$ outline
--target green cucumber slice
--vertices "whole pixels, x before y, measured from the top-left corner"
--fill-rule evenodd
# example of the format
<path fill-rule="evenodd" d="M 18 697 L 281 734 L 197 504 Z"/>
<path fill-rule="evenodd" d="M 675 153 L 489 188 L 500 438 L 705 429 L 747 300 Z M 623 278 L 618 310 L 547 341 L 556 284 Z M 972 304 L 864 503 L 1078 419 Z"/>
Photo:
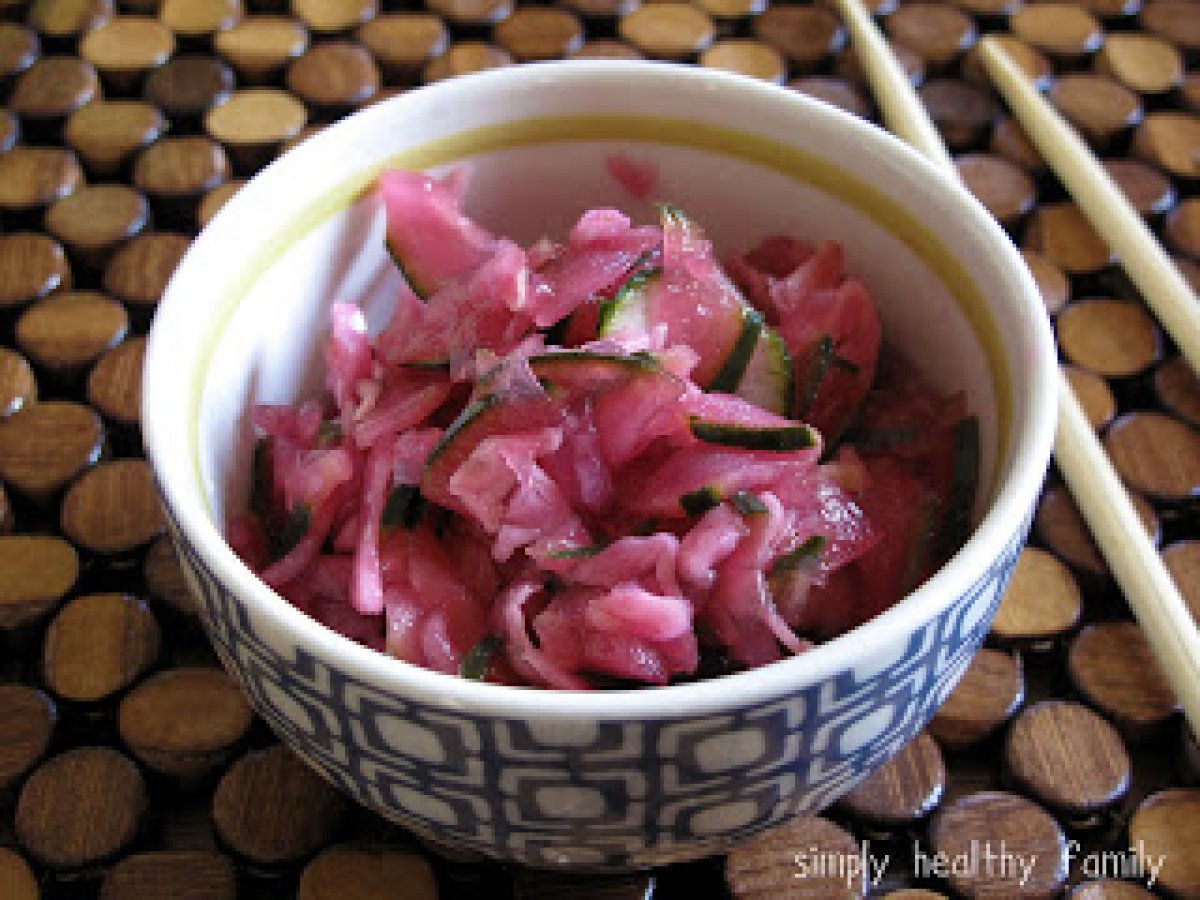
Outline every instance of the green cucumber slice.
<path fill-rule="evenodd" d="M 639 272 L 627 280 L 617 292 L 612 300 L 604 301 L 600 306 L 597 330 L 597 336 L 603 337 L 619 331 L 623 332 L 644 333 L 649 330 L 650 325 L 647 317 L 648 307 L 647 303 L 650 291 L 658 284 L 662 273 L 660 268 L 653 268 Z"/>
<path fill-rule="evenodd" d="M 812 535 L 795 548 L 779 556 L 772 564 L 769 575 L 774 576 L 799 569 L 804 564 L 818 560 L 827 543 L 827 538 L 823 535 Z"/>
<path fill-rule="evenodd" d="M 723 499 L 719 488 L 712 486 L 705 486 L 680 496 L 679 505 L 688 516 L 698 516 L 719 505 Z"/>
<path fill-rule="evenodd" d="M 746 449 L 776 452 L 790 452 L 815 446 L 819 443 L 819 436 L 814 428 L 806 424 L 760 427 L 723 423 L 707 422 L 693 415 L 689 420 L 689 426 L 693 435 L 700 440 L 717 445 Z"/>
<path fill-rule="evenodd" d="M 824 335 L 816 341 L 814 356 L 810 360 L 804 381 L 803 391 L 800 397 L 797 412 L 797 417 L 803 419 L 808 415 L 820 389 L 821 385 L 834 361 L 835 356 L 833 338 L 829 335 Z"/>
<path fill-rule="evenodd" d="M 503 639 L 498 635 L 489 632 L 469 650 L 460 663 L 460 676 L 465 679 L 472 680 L 483 680 L 487 675 L 494 657 L 503 649 Z"/>
<path fill-rule="evenodd" d="M 761 316 L 757 311 L 745 306 L 742 317 L 742 327 L 737 339 L 714 378 L 707 387 L 708 390 L 726 393 L 734 393 L 738 388 L 757 347 L 765 325 Z"/>
<path fill-rule="evenodd" d="M 769 512 L 767 505 L 756 495 L 752 492 L 743 490 L 734 493 L 730 500 L 737 512 L 744 516 L 763 515 Z"/>
<path fill-rule="evenodd" d="M 966 541 L 972 526 L 972 511 L 980 475 L 980 462 L 981 440 L 979 421 L 975 416 L 968 416 L 956 423 L 953 433 L 952 474 L 944 520 L 938 542 L 938 551 L 940 559 L 947 559 Z"/>
<path fill-rule="evenodd" d="M 736 389 L 736 394 L 759 407 L 782 416 L 790 415 L 794 401 L 794 376 L 791 356 L 782 338 L 772 328 L 764 327 L 760 333 L 755 347 Z"/>

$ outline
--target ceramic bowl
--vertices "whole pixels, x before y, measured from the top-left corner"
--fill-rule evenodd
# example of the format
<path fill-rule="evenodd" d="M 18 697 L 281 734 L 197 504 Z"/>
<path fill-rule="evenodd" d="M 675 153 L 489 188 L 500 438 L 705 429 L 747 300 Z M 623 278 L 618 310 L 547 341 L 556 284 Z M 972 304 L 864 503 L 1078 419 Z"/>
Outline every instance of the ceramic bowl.
<path fill-rule="evenodd" d="M 244 186 L 193 244 L 173 278 L 156 315 L 145 364 L 143 432 L 170 528 L 213 644 L 263 717 L 297 753 L 353 798 L 416 832 L 465 849 L 534 866 L 621 869 L 715 854 L 761 830 L 828 805 L 876 769 L 921 729 L 957 682 L 986 633 L 1022 544 L 1052 449 L 1054 359 L 1050 330 L 1034 283 L 1006 235 L 969 195 L 899 142 L 868 124 L 791 91 L 716 72 L 663 64 L 608 61 L 541 64 L 488 72 L 423 88 L 364 110 L 302 143 Z M 966 545 L 929 581 L 880 617 L 810 652 L 756 670 L 700 683 L 634 691 L 575 693 L 489 685 L 422 670 L 357 645 L 300 613 L 259 581 L 222 540 L 222 524 L 246 502 L 252 439 L 246 413 L 251 403 L 292 401 L 321 385 L 320 355 L 331 300 L 358 300 L 379 323 L 400 279 L 384 249 L 382 212 L 369 186 L 385 164 L 430 169 L 468 160 L 475 169 L 467 210 L 497 232 L 528 242 L 541 234 L 562 235 L 585 207 L 617 204 L 637 220 L 653 221 L 654 209 L 625 195 L 603 164 L 616 151 L 661 173 L 655 197 L 679 205 L 701 222 L 719 247 L 745 247 L 772 231 L 844 241 L 849 269 L 867 282 L 882 310 L 886 339 L 904 348 L 942 389 L 964 390 L 983 427 L 983 476 L 975 503 L 976 528 Z"/>

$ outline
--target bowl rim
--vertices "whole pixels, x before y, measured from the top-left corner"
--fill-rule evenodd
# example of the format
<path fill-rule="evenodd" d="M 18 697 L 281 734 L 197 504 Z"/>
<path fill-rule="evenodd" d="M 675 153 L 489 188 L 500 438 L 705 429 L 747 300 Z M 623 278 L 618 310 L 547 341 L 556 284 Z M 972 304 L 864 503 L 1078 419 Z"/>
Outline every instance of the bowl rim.
<path fill-rule="evenodd" d="M 182 534 L 223 588 L 247 605 L 251 617 L 328 664 L 348 670 L 377 690 L 484 717 L 579 720 L 634 720 L 677 719 L 777 700 L 885 655 L 950 606 L 989 570 L 997 554 L 1023 534 L 1049 460 L 1055 423 L 1054 380 L 1057 364 L 1050 324 L 1032 276 L 1006 233 L 964 188 L 895 136 L 836 108 L 793 91 L 739 75 L 672 63 L 618 60 L 577 60 L 536 63 L 485 71 L 429 85 L 361 110 L 295 147 L 286 156 L 318 157 L 337 131 L 358 128 L 377 119 L 401 116 L 415 94 L 438 95 L 445 104 L 472 93 L 531 89 L 548 79 L 590 87 L 651 79 L 668 90 L 694 89 L 701 81 L 706 88 L 740 92 L 826 122 L 886 154 L 898 156 L 917 177 L 937 184 L 975 228 L 988 237 L 1024 299 L 1030 351 L 1023 362 L 1030 377 L 1030 390 L 1013 409 L 1008 468 L 1000 468 L 992 497 L 968 540 L 934 576 L 889 609 L 851 631 L 791 658 L 739 673 L 686 684 L 626 690 L 568 691 L 491 684 L 464 679 L 403 662 L 354 642 L 302 613 L 271 589 L 237 558 L 211 519 L 188 460 L 178 460 L 157 410 L 180 401 L 159 372 L 171 366 L 182 334 L 173 325 L 187 320 L 176 314 L 181 285 L 195 276 L 197 248 L 233 228 L 240 205 L 254 200 L 239 191 L 189 248 L 166 288 L 148 336 L 143 379 L 142 429 L 144 445 L 161 493 Z M 250 181 L 279 180 L 280 163 L 275 161 Z M 1015 414 L 1023 404 L 1027 411 L 1019 420 Z"/>

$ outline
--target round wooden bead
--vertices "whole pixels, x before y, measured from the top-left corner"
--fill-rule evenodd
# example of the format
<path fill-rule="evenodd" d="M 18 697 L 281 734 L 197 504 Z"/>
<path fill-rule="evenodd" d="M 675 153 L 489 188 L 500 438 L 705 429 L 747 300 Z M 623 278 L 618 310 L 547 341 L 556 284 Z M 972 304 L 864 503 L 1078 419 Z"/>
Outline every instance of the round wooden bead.
<path fill-rule="evenodd" d="M 975 16 L 990 17 L 1009 16 L 1022 5 L 1022 0 L 954 0 L 955 5 Z"/>
<path fill-rule="evenodd" d="M 1025 694 L 1024 678 L 1019 660 L 1013 654 L 985 647 L 978 651 L 959 682 L 929 723 L 928 730 L 941 745 L 950 748 L 966 747 L 983 740 L 1005 723 L 1022 704 Z"/>
<path fill-rule="evenodd" d="M 1128 486 L 1153 498 L 1165 501 L 1182 501 L 1195 496 L 1200 490 L 1200 433 L 1175 418 L 1156 412 L 1140 412 L 1126 415 L 1116 421 L 1106 434 L 1103 443 L 1116 469 Z"/>
<path fill-rule="evenodd" d="M 67 603 L 54 618 L 46 632 L 42 660 L 44 678 L 48 687 L 61 699 L 79 702 L 96 702 L 108 698 L 132 684 L 157 660 L 160 648 L 160 632 L 153 614 L 143 602 L 125 594 L 107 593 L 81 596 Z"/>
<path fill-rule="evenodd" d="M 171 30 L 149 16 L 119 15 L 85 35 L 80 44 L 80 54 L 95 67 L 117 93 L 132 90 L 144 73 L 164 64 L 175 51 L 175 40 Z"/>
<path fill-rule="evenodd" d="M 1050 85 L 1054 72 L 1052 65 L 1045 55 L 1023 41 L 1010 35 L 996 34 L 991 38 L 1001 46 L 1012 62 L 1038 87 L 1044 87 Z M 987 86 L 991 84 L 990 76 L 982 61 L 978 47 L 973 47 L 964 58 L 963 73 L 965 77 L 974 82 Z"/>
<path fill-rule="evenodd" d="M 973 20 L 969 16 L 952 6 L 940 4 L 919 2 L 904 4 L 885 19 L 885 30 L 893 42 L 907 46 L 933 66 L 944 66 L 953 62 L 976 41 L 977 33 Z"/>
<path fill-rule="evenodd" d="M 374 0 L 291 0 L 290 4 L 293 14 L 315 33 L 321 34 L 342 33 L 374 18 L 378 11 L 378 3 Z"/>
<path fill-rule="evenodd" d="M 1095 63 L 1097 70 L 1109 74 L 1126 87 L 1141 94 L 1162 94 L 1172 90 L 1181 84 L 1184 76 L 1183 60 L 1177 48 L 1168 42 L 1152 35 L 1118 32 L 1107 36 L 1104 45 L 1097 54 Z"/>
<path fill-rule="evenodd" d="M 15 328 L 16 342 L 35 364 L 55 373 L 75 372 L 95 361 L 103 352 L 121 342 L 128 329 L 129 321 L 125 308 L 102 293 L 91 291 L 74 291 L 59 293 L 39 301 L 25 310 L 17 321 Z"/>
<path fill-rule="evenodd" d="M 357 44 L 346 42 L 329 42 L 314 46 L 289 66 L 286 77 L 287 87 L 305 102 L 319 107 L 336 108 L 349 108 L 366 102 L 379 90 L 381 79 L 379 71 L 369 53 Z"/>
<path fill-rule="evenodd" d="M 1022 169 L 998 156 L 986 154 L 968 154 L 958 157 L 955 161 L 959 176 L 968 189 L 1002 225 L 1011 226 L 1030 211 L 1036 202 L 1037 196 L 1033 182 Z"/>
<path fill-rule="evenodd" d="M 29 10 L 28 23 L 46 38 L 61 40 L 75 39 L 102 25 L 113 17 L 115 4 L 112 0 L 39 0 L 32 4 Z"/>
<path fill-rule="evenodd" d="M 513 0 L 427 0 L 426 5 L 427 10 L 453 24 L 468 26 L 479 26 L 492 25 L 502 20 L 512 13 L 514 6 Z"/>
<path fill-rule="evenodd" d="M 209 135 L 226 146 L 234 160 L 242 170 L 257 168 L 274 156 L 281 144 L 298 134 L 307 122 L 307 111 L 303 103 L 286 91 L 274 88 L 252 88 L 235 92 L 224 102 L 210 109 L 204 120 L 204 126 Z"/>
<path fill-rule="evenodd" d="M 0 209 L 15 211 L 34 210 L 45 206 L 75 191 L 83 181 L 83 175 L 76 157 L 70 150 L 46 146 L 18 146 L 0 156 Z"/>
<path fill-rule="evenodd" d="M 1070 284 L 1062 270 L 1038 251 L 1026 249 L 1021 251 L 1025 262 L 1037 285 L 1047 312 L 1052 316 L 1056 315 L 1066 304 L 1070 296 Z"/>
<path fill-rule="evenodd" d="M 1065 488 L 1059 486 L 1046 489 L 1040 499 L 1035 524 L 1039 535 L 1048 546 L 1074 568 L 1091 575 L 1102 576 L 1108 573 L 1107 564 L 1091 536 L 1074 500 Z M 1144 498 L 1134 495 L 1131 500 L 1152 543 L 1157 544 L 1161 537 L 1161 530 L 1155 510 Z"/>
<path fill-rule="evenodd" d="M 145 784 L 137 768 L 127 757 L 109 747 L 80 747 L 68 751 L 44 763 L 30 776 L 20 794 L 15 816 L 15 829 L 21 845 L 32 855 L 49 866 L 71 868 L 100 861 L 115 854 L 130 843 L 136 835 L 147 801 Z"/>
<path fill-rule="evenodd" d="M 1187 540 L 1174 543 L 1162 550 L 1162 557 L 1195 621 L 1200 625 L 1200 540 Z"/>
<path fill-rule="evenodd" d="M 74 585 L 79 573 L 78 555 L 70 544 L 58 537 L 46 535 L 0 535 L 0 607 L 0 628 L 14 628 L 36 620 L 58 604 Z"/>
<path fill-rule="evenodd" d="M 0 109 L 0 154 L 6 153 L 14 147 L 19 137 L 20 125 L 15 115 L 9 109 Z"/>
<path fill-rule="evenodd" d="M 988 132 L 998 112 L 998 108 L 990 92 L 965 81 L 954 79 L 935 79 L 927 82 L 920 87 L 918 94 L 946 143 L 954 150 L 966 149 L 978 144 Z"/>
<path fill-rule="evenodd" d="M 146 96 L 170 118 L 186 121 L 198 120 L 212 106 L 222 101 L 235 89 L 235 79 L 232 70 L 221 61 L 211 56 L 195 54 L 181 54 L 154 71 L 146 80 Z"/>
<path fill-rule="evenodd" d="M 859 844 L 851 835 L 825 818 L 811 817 L 797 820 L 760 834 L 733 848 L 725 858 L 725 879 L 732 893 L 739 900 L 774 900 L 782 896 L 796 899 L 859 898 L 865 895 L 865 875 L 849 880 L 845 871 L 827 864 L 828 860 L 859 858 Z"/>
<path fill-rule="evenodd" d="M 701 66 L 726 70 L 776 84 L 781 84 L 787 75 L 787 63 L 777 49 L 760 41 L 748 39 L 729 39 L 716 42 L 701 54 L 698 61 Z"/>
<path fill-rule="evenodd" d="M 158 109 L 148 102 L 132 100 L 96 100 L 72 114 L 65 124 L 64 138 L 89 170 L 99 175 L 112 175 L 140 149 L 157 140 L 167 127 L 166 120 Z"/>
<path fill-rule="evenodd" d="M 13 490 L 36 500 L 48 499 L 98 459 L 103 441 L 103 428 L 99 417 L 90 407 L 70 401 L 51 400 L 31 404 L 0 422 L 0 475 Z"/>
<path fill-rule="evenodd" d="M 1155 895 L 1136 884 L 1124 881 L 1106 880 L 1094 880 L 1080 884 L 1067 895 L 1068 900 L 1153 900 Z"/>
<path fill-rule="evenodd" d="M 1117 409 L 1115 395 L 1105 379 L 1093 371 L 1075 366 L 1062 366 L 1064 374 L 1092 427 L 1099 430 L 1107 426 L 1115 416 Z"/>
<path fill-rule="evenodd" d="M 1170 209 L 1176 203 L 1176 192 L 1171 181 L 1157 169 L 1142 162 L 1131 159 L 1110 159 L 1102 161 L 1104 168 L 1133 207 L 1144 216 L 1158 215 Z"/>
<path fill-rule="evenodd" d="M 200 38 L 231 28 L 242 18 L 244 12 L 241 0 L 162 0 L 159 10 L 159 20 L 176 35 L 187 38 Z"/>
<path fill-rule="evenodd" d="M 760 14 L 767 7 L 767 0 L 695 0 L 698 6 L 716 20 L 734 25 L 736 21 Z"/>
<path fill-rule="evenodd" d="M 1187 113 L 1170 111 L 1149 113 L 1138 127 L 1134 135 L 1133 150 L 1136 155 L 1163 169 L 1169 174 L 1181 178 L 1192 179 L 1200 177 L 1200 117 Z"/>
<path fill-rule="evenodd" d="M 87 265 L 100 267 L 116 245 L 138 233 L 146 225 L 149 215 L 149 205 L 142 194 L 122 184 L 109 183 L 85 186 L 49 207 L 44 221 L 47 231 L 75 253 L 77 258 Z"/>
<path fill-rule="evenodd" d="M 1140 302 L 1098 298 L 1073 302 L 1059 314 L 1056 321 L 1058 342 L 1065 356 L 1076 365 L 1110 378 L 1128 377 L 1144 371 L 1157 361 L 1161 349 L 1157 326 Z"/>
<path fill-rule="evenodd" d="M 1172 257 L 1172 261 L 1182 276 L 1194 292 L 1200 293 L 1200 265 L 1190 259 L 1176 255 Z"/>
<path fill-rule="evenodd" d="M 417 77 L 422 67 L 445 51 L 449 43 L 449 33 L 441 18 L 423 13 L 410 12 L 384 14 L 363 25 L 357 32 L 358 41 L 371 53 L 387 78 L 397 80 L 411 80 Z"/>
<path fill-rule="evenodd" d="M 1175 207 L 1168 215 L 1165 222 L 1164 235 L 1168 243 L 1175 249 L 1194 258 L 1200 257 L 1200 198 L 1187 198 Z"/>
<path fill-rule="evenodd" d="M 641 5 L 641 0 L 564 0 L 566 6 L 587 19 L 613 19 L 628 14 Z"/>
<path fill-rule="evenodd" d="M 98 900 L 158 900 L 163 897 L 179 900 L 235 900 L 238 888 L 236 874 L 231 859 L 221 854 L 210 851 L 157 850 L 134 854 L 119 861 L 105 875 Z"/>
<path fill-rule="evenodd" d="M 510 55 L 502 49 L 480 41 L 465 41 L 452 44 L 446 52 L 430 62 L 423 71 L 422 80 L 427 84 L 473 72 L 510 65 L 513 61 Z"/>
<path fill-rule="evenodd" d="M 221 764 L 248 731 L 253 720 L 250 707 L 235 683 L 220 668 L 184 667 L 165 670 L 139 685 L 122 700 L 119 711 L 120 736 L 137 758 L 154 770 L 178 777 L 196 777 Z"/>
<path fill-rule="evenodd" d="M 225 180 L 229 173 L 229 162 L 221 145 L 207 138 L 191 136 L 161 139 L 141 152 L 135 163 L 133 177 L 135 185 L 152 197 L 169 199 L 195 197 L 213 188 Z"/>
<path fill-rule="evenodd" d="M 1161 861 L 1157 884 L 1160 889 L 1175 897 L 1194 897 L 1200 895 L 1200 856 L 1195 852 L 1200 843 L 1200 789 L 1175 788 L 1158 792 L 1141 803 L 1129 823 L 1130 844 L 1138 849 L 1143 859 L 1156 859 Z"/>
<path fill-rule="evenodd" d="M 245 183 L 243 180 L 234 179 L 225 182 L 206 194 L 197 207 L 197 226 L 201 229 L 205 227 L 220 210 Z"/>
<path fill-rule="evenodd" d="M 941 800 L 946 784 L 946 770 L 938 745 L 927 733 L 921 732 L 882 767 L 862 782 L 840 801 L 841 806 L 852 815 L 869 821 L 886 825 L 902 825 L 917 821 L 933 810 Z"/>
<path fill-rule="evenodd" d="M 643 59 L 643 55 L 635 48 L 622 41 L 606 39 L 587 40 L 570 58 L 589 59 Z"/>
<path fill-rule="evenodd" d="M 63 531 L 76 545 L 97 553 L 111 554 L 128 552 L 150 542 L 162 532 L 164 527 L 149 464 L 140 459 L 120 459 L 96 465 L 76 481 L 66 493 L 61 507 L 60 522 Z"/>
<path fill-rule="evenodd" d="M 21 684 L 0 684 L 0 790 L 6 789 L 37 763 L 49 746 L 57 715 L 54 703 L 42 692 Z M 10 896 L 0 891 L 0 896 Z M 4 881 L 0 877 L 0 888 Z"/>
<path fill-rule="evenodd" d="M 538 7 L 530 6 L 518 9 L 494 27 L 493 35 L 497 43 L 519 61 L 533 61 L 554 59 L 568 54 L 579 47 L 583 42 L 584 30 L 581 22 L 572 12 L 554 7 Z"/>
<path fill-rule="evenodd" d="M 13 513 L 5 490 L 0 482 L 0 535 L 8 534 L 15 530 L 15 523 Z"/>
<path fill-rule="evenodd" d="M 66 256 L 60 244 L 45 235 L 32 232 L 0 234 L 0 309 L 21 307 L 70 284 L 71 274 Z M 0 415 L 4 406 L 0 403 Z"/>
<path fill-rule="evenodd" d="M 1006 641 L 1040 641 L 1058 637 L 1072 630 L 1078 622 L 1082 606 L 1082 600 L 1077 583 L 1069 570 L 1051 554 L 1028 546 L 1021 553 L 992 625 L 992 635 Z"/>
<path fill-rule="evenodd" d="M 10 100 L 11 110 L 25 119 L 57 119 L 66 117 L 97 97 L 100 87 L 97 72 L 89 62 L 70 56 L 44 56 L 19 76 Z"/>
<path fill-rule="evenodd" d="M 1117 802 L 1128 790 L 1131 774 L 1131 763 L 1121 737 L 1109 723 L 1085 706 L 1063 700 L 1050 700 L 1028 707 L 1015 719 L 1008 733 L 1005 749 L 1005 763 L 1016 782 L 1024 790 L 1051 807 L 1076 815 L 1090 813 Z"/>
<path fill-rule="evenodd" d="M 11 900 L 40 900 L 40 890 L 35 875 L 23 858 L 14 851 L 6 848 L 0 848 L 0 895 Z"/>
<path fill-rule="evenodd" d="M 405 895 L 413 900 L 436 900 L 439 891 L 432 867 L 422 856 L 401 850 L 364 848 L 342 845 L 326 849 L 305 867 L 300 879 L 297 900 L 331 900 L 351 896 L 360 900 L 387 900 L 395 895 L 396 885 L 404 885 Z"/>
<path fill-rule="evenodd" d="M 1069 274 L 1091 274 L 1104 268 L 1112 262 L 1113 254 L 1075 203 L 1065 202 L 1041 204 L 1029 218 L 1024 234 L 1023 246 L 1040 252 L 1056 265 Z"/>
<path fill-rule="evenodd" d="M 1150 0 L 1142 8 L 1139 14 L 1139 23 L 1144 29 L 1161 37 L 1185 51 L 1193 51 L 1200 50 L 1200 9 L 1187 0 Z"/>
<path fill-rule="evenodd" d="M 333 835 L 345 805 L 342 796 L 282 745 L 274 745 L 242 757 L 229 768 L 217 788 L 213 803 L 213 819 L 220 838 L 232 849 L 255 862 L 270 864 L 303 858 L 327 842 Z"/>
<path fill-rule="evenodd" d="M 670 1 L 642 6 L 621 19 L 618 30 L 621 37 L 650 57 L 672 60 L 682 60 L 702 51 L 712 43 L 717 33 L 711 17 L 693 5 Z"/>
<path fill-rule="evenodd" d="M 1058 79 L 1051 87 L 1048 93 L 1049 98 L 1063 116 L 1077 128 L 1089 142 L 1102 148 L 1121 132 L 1136 125 L 1142 119 L 1143 109 L 1139 96 L 1106 76 L 1087 74 L 1068 74 Z"/>
<path fill-rule="evenodd" d="M 989 144 L 990 151 L 1001 157 L 1006 159 L 1032 173 L 1037 173 L 1046 169 L 1046 163 L 1022 127 L 1015 119 L 1005 116 L 994 122 Z"/>
<path fill-rule="evenodd" d="M 1076 5 L 1064 3 L 1039 3 L 1024 6 L 1016 11 L 1009 20 L 1010 29 L 1018 37 L 1036 48 L 1056 57 L 1074 59 L 1093 52 L 1100 47 L 1104 39 L 1103 27 L 1090 13 Z"/>
<path fill-rule="evenodd" d="M 112 258 L 106 268 L 103 279 L 104 289 L 117 298 L 134 307 L 152 307 L 157 304 L 172 274 L 190 245 L 190 238 L 183 234 L 172 232 L 146 232 L 126 243 Z"/>
<path fill-rule="evenodd" d="M 177 612 L 192 616 L 198 613 L 196 600 L 179 563 L 172 541 L 168 536 L 164 535 L 155 540 L 147 552 L 143 566 L 143 571 L 146 587 L 151 596 L 160 599 Z"/>
<path fill-rule="evenodd" d="M 1164 363 L 1156 370 L 1154 383 L 1157 396 L 1161 403 L 1170 411 L 1194 426 L 1200 427 L 1200 380 L 1183 357 L 1176 357 Z"/>
<path fill-rule="evenodd" d="M 1200 71 L 1189 71 L 1184 76 L 1179 89 L 1179 97 L 1185 107 L 1193 111 L 1200 110 Z"/>
<path fill-rule="evenodd" d="M 846 34 L 838 18 L 829 10 L 820 6 L 785 5 L 776 3 L 769 6 L 754 22 L 754 34 L 761 40 L 771 44 L 794 63 L 804 69 L 813 68 L 829 57 L 839 52 L 846 45 Z"/>
<path fill-rule="evenodd" d="M 0 420 L 17 412 L 37 399 L 37 383 L 33 371 L 28 362 L 22 355 L 7 348 L 0 347 Z"/>
<path fill-rule="evenodd" d="M 0 22 L 0 79 L 4 81 L 28 69 L 38 58 L 40 51 L 40 43 L 35 33 L 28 28 L 12 23 Z"/>
<path fill-rule="evenodd" d="M 971 860 L 981 842 L 986 841 L 995 853 L 1003 850 L 1030 863 L 1029 871 L 1014 863 L 1002 867 L 999 861 L 981 858 L 978 865 L 956 867 L 948 876 L 950 887 L 965 897 L 1002 896 L 1056 896 L 1068 876 L 1065 838 L 1057 821 L 1038 805 L 1020 796 L 1001 792 L 981 792 L 968 795 L 939 810 L 932 823 L 930 835 L 933 851 L 952 859 L 962 855 Z"/>
<path fill-rule="evenodd" d="M 1141 629 L 1134 622 L 1109 622 L 1087 626 L 1073 641 L 1068 654 L 1068 670 L 1073 684 L 1084 698 L 1116 723 L 1127 737 L 1140 738 L 1171 717 L 1179 706 Z"/>
<path fill-rule="evenodd" d="M 253 83 L 265 81 L 283 70 L 288 63 L 302 55 L 309 47 L 309 33 L 301 23 L 292 18 L 270 15 L 249 15 L 234 26 L 215 35 L 214 48 L 237 72 L 239 76 Z"/>
<path fill-rule="evenodd" d="M 918 888 L 904 888 L 883 894 L 883 900 L 947 900 L 946 895 L 932 891 Z M 973 0 L 973 2 L 979 2 L 979 0 Z"/>
<path fill-rule="evenodd" d="M 844 79 L 813 76 L 792 81 L 789 86 L 799 92 L 823 101 L 861 118 L 868 119 L 872 112 L 871 104 L 854 86 Z"/>
<path fill-rule="evenodd" d="M 143 338 L 132 338 L 124 341 L 105 353 L 94 366 L 87 380 L 86 391 L 88 402 L 108 420 L 121 425 L 136 426 L 140 420 L 141 384 L 146 342 Z"/>

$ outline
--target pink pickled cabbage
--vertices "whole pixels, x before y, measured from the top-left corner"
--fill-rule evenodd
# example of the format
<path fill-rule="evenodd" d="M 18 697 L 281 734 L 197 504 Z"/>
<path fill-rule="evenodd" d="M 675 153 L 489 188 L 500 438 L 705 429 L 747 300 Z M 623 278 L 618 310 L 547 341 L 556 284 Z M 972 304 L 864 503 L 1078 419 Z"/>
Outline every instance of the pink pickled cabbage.
<path fill-rule="evenodd" d="M 250 417 L 259 438 L 251 509 L 228 524 L 229 542 L 271 587 L 306 613 L 354 640 L 418 666 L 498 682 L 567 689 L 636 684 L 660 685 L 774 662 L 854 625 L 897 599 L 915 522 L 910 510 L 945 497 L 947 404 L 918 384 L 883 414 L 868 401 L 879 351 L 878 319 L 864 287 L 844 275 L 842 248 L 774 237 L 720 265 L 699 227 L 668 207 L 661 226 L 636 226 L 617 209 L 587 210 L 561 244 L 546 237 L 527 248 L 489 233 L 460 210 L 471 186 L 461 168 L 440 179 L 394 171 L 381 177 L 390 247 L 410 281 L 390 322 L 373 337 L 352 297 L 332 306 L 323 397 L 293 406 L 259 406 Z M 692 431 L 697 420 L 734 428 L 781 429 L 797 426 L 798 408 L 783 417 L 731 394 L 705 390 L 738 335 L 747 302 L 753 304 L 791 350 L 798 395 L 817 351 L 842 354 L 831 376 L 807 391 L 808 421 L 839 436 L 857 414 L 895 429 L 918 425 L 929 439 L 891 455 L 849 444 L 766 449 L 716 443 Z M 599 323 L 624 284 L 651 271 L 664 285 L 652 299 L 661 327 L 598 335 Z M 658 173 L 624 157 L 611 157 L 608 170 L 633 194 L 650 195 Z"/>

